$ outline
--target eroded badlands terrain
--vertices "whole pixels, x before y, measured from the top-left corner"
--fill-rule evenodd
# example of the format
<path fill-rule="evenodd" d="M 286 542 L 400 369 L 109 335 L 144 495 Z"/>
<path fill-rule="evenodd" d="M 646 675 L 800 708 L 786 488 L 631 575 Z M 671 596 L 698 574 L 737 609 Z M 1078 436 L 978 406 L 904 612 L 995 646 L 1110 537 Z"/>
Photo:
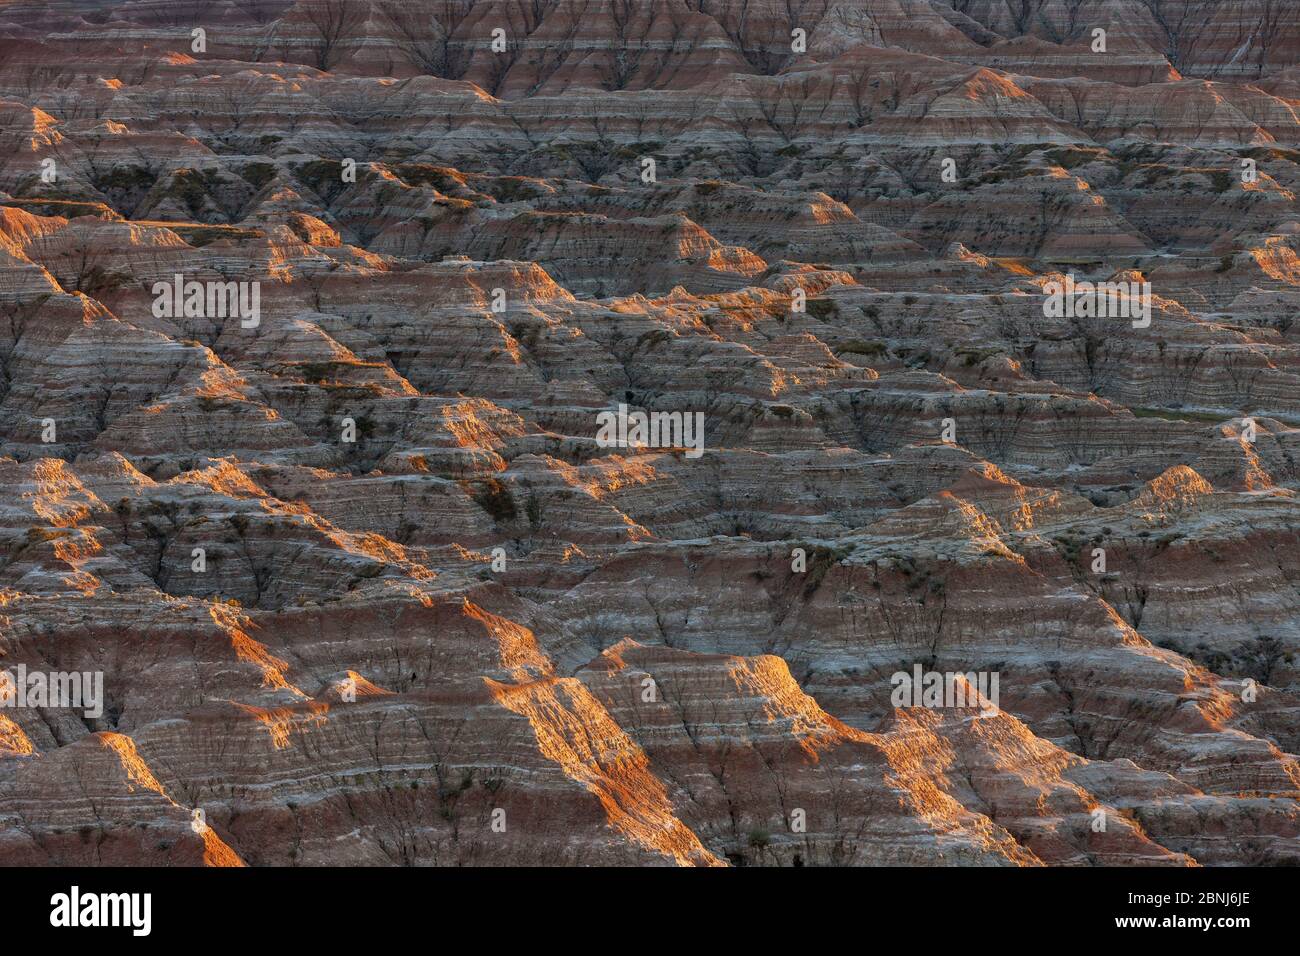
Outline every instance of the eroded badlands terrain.
<path fill-rule="evenodd" d="M 178 865 L 748 864 L 1203 865 L 1300 863 L 1300 69 L 1300 17 L 1292 0 L 220 0 L 0 4 L 0 668 L 104 674 L 103 715 L 52 707 L 0 708 L 0 863 Z M 891 674 L 923 670 L 1000 674 L 999 711 L 893 706 Z M 597 443 L 597 414 L 617 408 L 703 414 L 704 451 Z M 1045 289 L 1065 277 L 1150 283 L 1151 320 L 1047 314 Z M 159 308 L 155 285 L 257 282 L 258 321 Z"/>

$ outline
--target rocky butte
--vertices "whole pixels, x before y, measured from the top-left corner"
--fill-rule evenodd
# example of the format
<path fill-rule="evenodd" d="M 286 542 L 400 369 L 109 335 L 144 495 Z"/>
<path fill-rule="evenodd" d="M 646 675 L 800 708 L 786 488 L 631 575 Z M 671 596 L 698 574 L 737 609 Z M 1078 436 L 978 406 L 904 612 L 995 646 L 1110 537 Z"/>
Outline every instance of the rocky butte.
<path fill-rule="evenodd" d="M 221 2 L 15 1 L 0 12 L 0 670 L 102 678 L 102 707 L 0 707 L 0 865 L 1296 865 L 1300 859 L 1300 22 L 1281 0 L 611 0 L 244 0 Z M 893 700 L 897 673 L 946 692 Z M 601 441 L 601 425 L 620 415 L 639 432 Z"/>

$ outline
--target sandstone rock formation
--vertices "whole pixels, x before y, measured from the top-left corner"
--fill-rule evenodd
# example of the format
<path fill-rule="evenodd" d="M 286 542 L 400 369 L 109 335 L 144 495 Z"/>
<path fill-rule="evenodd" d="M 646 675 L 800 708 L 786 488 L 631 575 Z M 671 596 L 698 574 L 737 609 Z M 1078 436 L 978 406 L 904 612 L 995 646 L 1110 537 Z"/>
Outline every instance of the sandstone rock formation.
<path fill-rule="evenodd" d="M 1300 862 L 1300 24 L 1287 0 L 795 0 L 235 0 L 219 2 L 9 3 L 0 14 L 0 672 L 102 674 L 103 707 L 0 706 L 0 865 L 1293 865 Z M 619 445 L 601 439 L 601 416 L 622 409 L 681 427 Z M 898 702 L 896 677 L 948 673 L 962 703 Z M 1116 283 L 1104 310 L 1062 304 L 1066 283 Z M 976 695 L 978 675 L 997 675 L 998 699 Z"/>

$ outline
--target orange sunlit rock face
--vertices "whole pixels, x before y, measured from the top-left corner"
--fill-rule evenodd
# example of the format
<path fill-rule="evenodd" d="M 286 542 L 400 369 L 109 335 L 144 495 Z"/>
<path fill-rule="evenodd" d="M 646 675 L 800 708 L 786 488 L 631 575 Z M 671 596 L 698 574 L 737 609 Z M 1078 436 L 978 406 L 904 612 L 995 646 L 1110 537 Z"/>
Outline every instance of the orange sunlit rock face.
<path fill-rule="evenodd" d="M 1223 866 L 1300 865 L 1300 22 L 1274 0 L 1087 0 L 1025 4 L 947 0 L 464 0 L 10 1 L 0 23 L 0 865 L 291 866 Z"/>

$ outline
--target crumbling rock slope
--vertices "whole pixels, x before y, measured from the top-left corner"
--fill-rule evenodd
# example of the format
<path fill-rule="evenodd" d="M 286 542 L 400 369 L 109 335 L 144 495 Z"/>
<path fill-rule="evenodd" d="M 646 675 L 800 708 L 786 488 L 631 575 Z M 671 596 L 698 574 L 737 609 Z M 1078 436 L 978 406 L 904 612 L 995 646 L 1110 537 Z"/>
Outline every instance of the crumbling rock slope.
<path fill-rule="evenodd" d="M 1300 864 L 1300 18 L 1289 0 L 401 0 L 21 1 L 0 6 L 0 670 L 103 675 L 101 713 L 65 706 L 0 706 L 0 865 L 1209 865 Z M 601 439 L 601 418 L 620 408 L 701 423 L 696 435 L 620 443 Z M 895 698 L 895 674 L 996 675 L 958 705 Z M 1144 317 L 1052 306 L 1065 282 L 1120 282 Z M 172 292 L 190 283 L 235 290 L 228 309 Z"/>

